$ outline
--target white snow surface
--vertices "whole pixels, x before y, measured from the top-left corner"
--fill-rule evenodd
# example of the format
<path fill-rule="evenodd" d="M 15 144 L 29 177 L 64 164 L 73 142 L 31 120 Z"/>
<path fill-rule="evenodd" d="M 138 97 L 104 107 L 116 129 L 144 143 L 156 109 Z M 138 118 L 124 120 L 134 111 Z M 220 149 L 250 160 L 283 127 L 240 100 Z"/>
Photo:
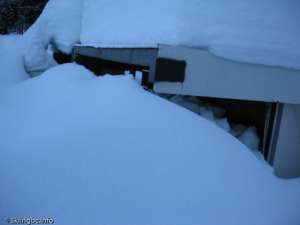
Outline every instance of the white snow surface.
<path fill-rule="evenodd" d="M 24 54 L 24 64 L 27 71 L 31 73 L 40 73 L 56 65 L 52 57 L 47 51 L 49 45 L 65 53 L 70 54 L 74 45 L 79 42 L 81 26 L 81 19 L 83 3 L 83 0 L 50 0 L 47 4 L 41 15 L 37 20 L 25 34 L 23 39 L 27 41 L 27 49 Z"/>
<path fill-rule="evenodd" d="M 85 4 L 84 5 L 81 38 L 81 44 L 88 45 L 106 47 L 157 47 L 158 43 L 178 44 L 180 40 L 178 30 L 181 23 L 178 13 L 180 13 L 181 1 L 176 0 L 172 1 L 166 0 L 153 0 L 149 1 L 131 0 L 99 0 L 84 0 Z"/>
<path fill-rule="evenodd" d="M 300 33 L 300 2 L 296 0 L 256 0 L 248 1 L 230 0 L 223 2 L 216 0 L 192 0 L 188 1 L 180 0 L 154 0 L 150 1 L 132 0 L 85 0 L 82 23 L 81 44 L 99 47 L 155 47 L 159 44 L 182 45 L 207 48 L 211 52 L 218 56 L 239 61 L 300 69 L 300 43 L 299 39 Z"/>
<path fill-rule="evenodd" d="M 200 45 L 208 47 L 209 51 L 217 55 L 222 57 L 239 61 L 277 66 L 282 66 L 300 69 L 300 44 L 299 40 L 300 32 L 300 2 L 296 0 L 255 0 L 247 1 L 231 0 L 221 3 L 217 0 L 192 0 L 187 3 L 183 4 L 184 11 L 183 15 L 186 20 L 183 33 L 187 34 L 183 41 L 189 45 Z"/>
<path fill-rule="evenodd" d="M 96 77 L 82 67 L 74 64 L 66 64 L 49 70 L 40 76 L 14 85 L 1 92 L 0 123 L 0 175 L 1 179 L 0 192 L 0 224 L 5 222 L 2 218 L 52 217 L 58 225 L 104 224 L 115 225 L 165 224 L 184 225 L 204 224 L 209 225 L 281 225 L 285 224 L 298 225 L 300 220 L 300 179 L 282 180 L 274 176 L 270 168 L 259 161 L 236 139 L 211 122 L 185 109 L 147 92 L 130 76 L 112 76 Z"/>
<path fill-rule="evenodd" d="M 29 50 L 30 52 L 31 47 L 35 46 L 38 41 L 40 44 L 46 51 L 49 43 L 50 43 L 65 53 L 69 53 L 72 51 L 73 45 L 79 42 L 79 38 L 81 29 L 81 21 L 83 4 L 83 0 L 50 0 L 47 4 L 39 18 L 25 34 L 25 36 L 31 44 Z"/>
<path fill-rule="evenodd" d="M 260 142 L 259 137 L 258 135 L 255 127 L 250 127 L 246 129 L 238 138 L 241 142 L 245 144 L 249 149 L 255 150 L 259 148 L 259 144 Z"/>
<path fill-rule="evenodd" d="M 6 36 L 0 35 L 0 91 L 9 87 L 15 84 L 23 81 L 29 78 L 23 67 L 23 59 L 22 57 L 25 50 L 25 46 L 21 36 L 16 35 L 12 35 Z"/>
<path fill-rule="evenodd" d="M 149 1 L 143 0 L 72 0 L 50 0 L 40 17 L 27 34 L 32 37 L 30 48 L 26 55 L 26 64 L 29 70 L 44 70 L 50 67 L 49 58 L 44 52 L 50 42 L 65 53 L 70 53 L 73 46 L 79 43 L 90 46 L 99 47 L 128 47 L 132 48 L 145 47 L 156 47 L 160 44 L 179 45 L 203 48 L 218 56 L 228 59 L 245 62 L 300 69 L 300 44 L 299 40 L 300 32 L 300 2 L 296 0 L 258 0 L 246 1 L 230 0 L 223 2 L 216 0 L 192 0 L 188 1 L 180 0 L 153 0 Z"/>

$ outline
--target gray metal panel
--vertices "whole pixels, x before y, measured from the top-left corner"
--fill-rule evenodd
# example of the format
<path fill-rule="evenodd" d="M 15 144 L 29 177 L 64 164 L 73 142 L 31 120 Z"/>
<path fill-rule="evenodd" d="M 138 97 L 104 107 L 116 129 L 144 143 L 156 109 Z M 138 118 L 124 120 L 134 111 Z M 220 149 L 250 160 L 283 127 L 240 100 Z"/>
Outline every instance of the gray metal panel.
<path fill-rule="evenodd" d="M 300 84 L 300 70 L 287 69 L 279 67 L 275 67 L 253 64 L 241 63 L 217 57 L 205 50 L 185 47 L 177 47 L 164 45 L 160 45 L 159 50 L 158 57 L 163 57 L 181 60 L 186 60 L 187 64 L 185 83 L 156 82 L 154 86 L 155 91 L 161 93 L 180 94 L 224 98 L 246 100 L 273 102 L 279 102 L 300 104 L 300 94 L 299 90 Z"/>
<path fill-rule="evenodd" d="M 300 176 L 300 105 L 285 104 L 283 110 L 277 144 L 276 147 L 276 151 L 273 165 L 274 169 L 276 175 L 283 178 L 292 178 Z"/>
<path fill-rule="evenodd" d="M 78 54 L 86 56 L 94 57 L 117 62 L 129 64 L 149 67 L 149 71 L 150 81 L 154 82 L 155 68 L 156 60 L 158 52 L 158 48 L 97 48 L 86 46 L 75 46 L 74 49 L 73 54 Z"/>
<path fill-rule="evenodd" d="M 274 160 L 277 148 L 277 146 L 280 130 L 281 123 L 284 105 L 285 104 L 280 103 L 276 103 L 275 115 L 274 116 L 274 121 L 269 121 L 273 123 L 274 124 L 270 124 L 272 127 L 270 143 L 268 155 L 267 161 L 273 166 L 274 164 Z"/>

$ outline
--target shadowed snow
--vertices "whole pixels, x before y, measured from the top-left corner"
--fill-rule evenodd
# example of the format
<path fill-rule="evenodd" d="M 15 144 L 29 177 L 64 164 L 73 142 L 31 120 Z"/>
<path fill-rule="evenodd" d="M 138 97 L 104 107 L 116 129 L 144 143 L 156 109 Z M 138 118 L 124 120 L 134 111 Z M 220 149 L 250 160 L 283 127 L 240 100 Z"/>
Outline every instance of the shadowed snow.
<path fill-rule="evenodd" d="M 1 179 L 0 192 L 0 217 L 53 217 L 56 224 L 75 225 L 87 224 L 132 225 L 148 224 L 153 225 L 163 224 L 186 225 L 202 224 L 211 225 L 254 225 L 298 225 L 300 218 L 299 212 L 300 186 L 299 179 L 286 181 L 276 178 L 268 167 L 259 161 L 236 139 L 211 122 L 185 109 L 143 90 L 131 76 L 112 76 L 96 77 L 82 67 L 72 64 L 67 64 L 52 69 L 40 76 L 9 88 L 1 94 L 0 122 L 1 126 L 0 153 L 0 175 Z"/>

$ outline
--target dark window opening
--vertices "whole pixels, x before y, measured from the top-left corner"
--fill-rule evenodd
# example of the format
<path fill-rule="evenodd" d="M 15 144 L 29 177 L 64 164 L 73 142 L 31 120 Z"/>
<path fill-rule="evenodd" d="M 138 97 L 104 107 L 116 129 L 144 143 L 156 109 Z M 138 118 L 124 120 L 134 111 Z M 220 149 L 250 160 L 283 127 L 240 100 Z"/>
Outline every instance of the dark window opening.
<path fill-rule="evenodd" d="M 228 120 L 230 124 L 242 124 L 246 126 L 254 126 L 256 129 L 260 139 L 259 151 L 261 151 L 266 161 L 268 157 L 271 145 L 274 120 L 275 120 L 276 107 L 276 103 L 272 103 L 252 101 L 237 100 L 233 100 L 214 98 L 205 98 L 201 97 L 200 99 L 205 102 L 209 102 L 226 110 L 226 114 L 225 115 Z"/>
<path fill-rule="evenodd" d="M 63 53 L 64 52 L 56 51 L 53 53 L 53 57 L 58 64 L 61 64 L 68 63 L 72 62 L 72 55 Z"/>
<path fill-rule="evenodd" d="M 162 58 L 157 58 L 156 64 L 156 68 L 155 81 L 177 82 L 184 82 L 185 76 L 186 62 L 172 59 Z"/>

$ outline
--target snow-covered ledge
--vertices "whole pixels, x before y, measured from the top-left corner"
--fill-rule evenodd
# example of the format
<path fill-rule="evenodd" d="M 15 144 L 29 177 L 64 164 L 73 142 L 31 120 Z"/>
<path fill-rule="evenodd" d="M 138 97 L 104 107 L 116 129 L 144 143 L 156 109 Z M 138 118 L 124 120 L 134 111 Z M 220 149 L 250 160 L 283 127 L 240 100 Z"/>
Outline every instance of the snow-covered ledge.
<path fill-rule="evenodd" d="M 54 48 L 64 53 L 69 54 L 71 53 L 74 45 L 79 42 L 81 23 L 81 19 L 83 3 L 83 0 L 75 0 L 69 1 L 63 0 L 50 0 L 46 6 L 42 14 L 31 28 L 25 33 L 24 38 L 28 40 L 28 46 L 27 50 L 24 54 L 24 66 L 27 72 L 33 76 L 35 76 L 56 65 L 55 61 L 52 56 L 51 52 L 48 51 L 49 48 Z"/>

